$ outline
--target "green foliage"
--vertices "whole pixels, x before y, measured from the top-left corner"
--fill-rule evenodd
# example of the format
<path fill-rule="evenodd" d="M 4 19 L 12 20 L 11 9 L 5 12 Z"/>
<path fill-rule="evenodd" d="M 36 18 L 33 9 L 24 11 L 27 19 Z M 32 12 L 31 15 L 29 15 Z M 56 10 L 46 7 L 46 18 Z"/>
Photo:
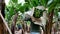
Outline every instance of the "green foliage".
<path fill-rule="evenodd" d="M 19 0 L 12 0 L 8 3 L 11 5 L 7 5 L 5 8 L 5 12 L 6 14 L 5 15 L 7 16 L 5 16 L 7 20 L 11 20 L 11 17 L 16 13 L 19 11 L 21 11 L 23 14 L 24 10 L 23 12 L 24 8 L 21 4 L 18 4 L 17 1 Z"/>
<path fill-rule="evenodd" d="M 50 13 L 55 7 L 57 3 L 56 2 L 52 2 L 49 7 L 48 9 L 48 13 Z"/>
<path fill-rule="evenodd" d="M 12 0 L 12 2 L 17 3 L 19 1 L 17 0 Z"/>
<path fill-rule="evenodd" d="M 44 8 L 48 8 L 48 13 L 52 11 L 54 8 L 55 10 L 55 8 L 57 5 L 58 4 L 59 6 L 60 0 L 45 0 L 40 0 L 40 3 L 44 6 L 46 7 Z M 50 5 L 49 3 L 51 1 Z"/>
<path fill-rule="evenodd" d="M 31 0 L 32 5 L 36 7 L 37 5 L 38 7 L 38 2 L 40 1 L 36 0 Z"/>
<path fill-rule="evenodd" d="M 28 3 L 30 7 L 35 7 L 39 5 L 40 5 L 40 0 L 26 0 L 24 1 Z"/>
<path fill-rule="evenodd" d="M 46 7 L 48 3 L 49 0 L 40 0 L 40 3 L 44 6 Z"/>
<path fill-rule="evenodd" d="M 60 5 L 60 0 L 53 0 L 52 1 L 49 5 L 48 2 L 52 0 L 26 0 L 25 1 L 24 5 L 22 5 L 20 4 L 22 3 L 18 4 L 18 0 L 10 0 L 10 3 L 9 4 L 11 5 L 7 6 L 6 7 L 6 18 L 10 19 L 13 15 L 19 11 L 22 13 L 23 13 L 29 10 L 30 8 L 38 6 L 42 6 L 41 5 L 45 7 L 46 8 L 48 8 L 48 13 L 52 11 L 52 10 L 56 8 L 54 7 L 58 7 L 58 4 L 60 7 L 59 3 Z M 40 17 L 42 16 L 43 11 L 36 9 L 35 8 L 34 16 L 39 18 Z M 58 12 L 57 10 L 56 13 Z M 45 8 L 45 10 L 46 10 L 46 9 Z"/>
<path fill-rule="evenodd" d="M 21 11 L 23 13 L 29 10 L 29 6 L 26 2 L 24 5 L 19 7 L 19 11 Z"/>
<path fill-rule="evenodd" d="M 54 9 L 54 15 L 56 15 L 58 17 L 58 12 L 59 10 L 58 10 L 60 6 L 60 0 L 52 0 L 52 1 L 51 0 L 25 0 L 25 2 L 24 5 L 23 5 L 20 3 L 20 4 L 18 4 L 18 0 L 10 0 L 9 5 L 8 6 L 6 6 L 6 8 L 5 8 L 5 18 L 9 22 L 8 24 L 11 26 L 12 23 L 12 19 L 11 19 L 14 14 L 16 14 L 19 10 L 21 13 L 23 13 L 29 10 L 30 8 L 36 7 L 36 6 L 43 6 L 49 10 L 47 10 L 49 14 Z M 40 18 L 43 15 L 43 10 L 39 10 L 39 9 L 35 8 L 34 12 L 35 11 L 33 15 L 35 18 Z M 20 21 L 24 19 L 24 15 L 23 16 L 22 15 L 18 16 L 17 23 L 16 24 L 21 24 L 21 22 Z M 30 21 L 27 21 L 27 25 L 30 26 Z M 51 1 L 51 2 L 50 1 Z M 50 3 L 49 2 L 50 2 Z M 46 10 L 46 9 L 45 9 Z M 56 9 L 57 9 L 57 10 Z"/>

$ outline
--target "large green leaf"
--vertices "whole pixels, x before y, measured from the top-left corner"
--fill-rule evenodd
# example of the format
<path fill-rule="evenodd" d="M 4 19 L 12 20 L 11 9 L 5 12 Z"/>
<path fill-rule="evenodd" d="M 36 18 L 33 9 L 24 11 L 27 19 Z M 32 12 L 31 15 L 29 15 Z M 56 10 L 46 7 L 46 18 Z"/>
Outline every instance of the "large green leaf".
<path fill-rule="evenodd" d="M 25 4 L 27 3 L 29 6 L 30 7 L 32 8 L 33 6 L 32 2 L 30 1 L 32 0 L 25 0 L 26 3 Z"/>
<path fill-rule="evenodd" d="M 24 6 L 21 6 L 19 9 L 20 12 L 24 13 Z"/>
<path fill-rule="evenodd" d="M 26 11 L 28 11 L 30 7 L 28 3 L 26 3 L 22 6 L 19 6 L 19 9 L 17 9 L 23 13 Z"/>
<path fill-rule="evenodd" d="M 44 6 L 46 7 L 49 0 L 40 0 L 40 3 Z"/>
<path fill-rule="evenodd" d="M 57 3 L 56 2 L 52 2 L 48 8 L 48 13 L 49 13 L 54 9 L 55 9 Z"/>
<path fill-rule="evenodd" d="M 40 0 L 25 0 L 31 7 L 35 7 L 39 5 L 40 5 Z"/>
<path fill-rule="evenodd" d="M 39 6 L 38 5 L 39 0 L 31 0 L 31 4 L 32 2 L 33 6 L 37 7 L 35 6 Z"/>
<path fill-rule="evenodd" d="M 60 0 L 54 0 L 55 2 L 60 3 Z"/>
<path fill-rule="evenodd" d="M 24 10 L 27 11 L 28 11 L 30 7 L 28 3 L 25 3 L 24 6 Z"/>
<path fill-rule="evenodd" d="M 19 1 L 17 0 L 12 0 L 12 2 L 17 3 Z"/>
<path fill-rule="evenodd" d="M 14 9 L 13 7 L 9 6 L 10 7 L 6 7 L 6 12 L 7 10 L 6 15 L 6 17 L 9 21 L 14 14 L 15 14 Z"/>

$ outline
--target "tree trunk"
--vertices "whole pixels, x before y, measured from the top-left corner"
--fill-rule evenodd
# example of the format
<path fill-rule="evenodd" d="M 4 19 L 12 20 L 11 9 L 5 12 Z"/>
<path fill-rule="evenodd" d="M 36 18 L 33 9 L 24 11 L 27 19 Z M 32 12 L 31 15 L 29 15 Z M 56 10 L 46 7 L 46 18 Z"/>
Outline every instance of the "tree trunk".
<path fill-rule="evenodd" d="M 18 16 L 18 13 L 16 13 L 13 17 L 12 21 L 13 21 L 11 29 L 12 33 L 13 34 L 15 34 L 15 29 L 17 28 L 15 28 Z"/>
<path fill-rule="evenodd" d="M 4 24 L 0 16 L 0 34 L 4 34 Z"/>
<path fill-rule="evenodd" d="M 0 16 L 0 34 L 4 34 L 6 31 L 5 30 L 5 26 L 2 19 L 1 18 Z M 0 9 L 3 16 L 5 16 L 4 11 L 5 7 L 5 3 L 4 0 L 0 0 Z"/>
<path fill-rule="evenodd" d="M 44 34 L 51 34 L 52 23 L 53 19 L 54 10 L 52 10 L 48 15 L 48 20 L 45 27 L 45 31 Z"/>

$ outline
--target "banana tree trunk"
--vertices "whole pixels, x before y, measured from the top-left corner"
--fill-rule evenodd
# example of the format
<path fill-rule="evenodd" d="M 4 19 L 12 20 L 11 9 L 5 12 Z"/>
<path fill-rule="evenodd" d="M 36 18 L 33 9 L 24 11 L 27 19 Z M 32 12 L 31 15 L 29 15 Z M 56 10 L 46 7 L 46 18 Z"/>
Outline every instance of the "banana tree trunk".
<path fill-rule="evenodd" d="M 51 30 L 52 26 L 53 22 L 52 24 L 53 18 L 54 10 L 52 10 L 48 15 L 48 20 L 45 27 L 45 31 L 44 34 L 51 34 Z"/>
<path fill-rule="evenodd" d="M 0 19 L 0 34 L 4 34 L 4 24 L 1 18 Z"/>
<path fill-rule="evenodd" d="M 18 16 L 18 13 L 16 13 L 13 17 L 12 21 L 13 21 L 11 29 L 12 33 L 13 34 L 15 34 L 15 29 L 17 28 L 15 28 Z"/>
<path fill-rule="evenodd" d="M 0 34 L 4 34 L 6 32 L 5 29 L 6 28 L 1 17 L 0 18 Z M 4 0 L 0 0 L 0 9 L 3 16 L 4 17 L 5 16 L 4 11 L 5 8 L 5 4 Z"/>

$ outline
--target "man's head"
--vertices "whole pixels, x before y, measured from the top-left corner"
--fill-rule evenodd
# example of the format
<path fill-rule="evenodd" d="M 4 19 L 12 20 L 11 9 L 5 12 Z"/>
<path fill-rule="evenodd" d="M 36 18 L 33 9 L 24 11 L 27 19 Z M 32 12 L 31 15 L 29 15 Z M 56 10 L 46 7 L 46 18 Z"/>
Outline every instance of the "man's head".
<path fill-rule="evenodd" d="M 40 10 L 36 8 L 35 7 L 33 17 L 38 18 L 40 18 L 43 14 L 43 10 Z"/>

